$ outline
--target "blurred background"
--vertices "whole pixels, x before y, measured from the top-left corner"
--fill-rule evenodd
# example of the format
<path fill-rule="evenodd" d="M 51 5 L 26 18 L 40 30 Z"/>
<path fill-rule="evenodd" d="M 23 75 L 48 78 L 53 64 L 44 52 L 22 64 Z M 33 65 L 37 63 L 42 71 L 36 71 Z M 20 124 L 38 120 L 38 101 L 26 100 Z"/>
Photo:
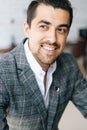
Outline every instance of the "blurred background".
<path fill-rule="evenodd" d="M 11 50 L 21 42 L 25 36 L 23 29 L 23 23 L 26 19 L 26 12 L 28 5 L 31 1 L 32 0 L 4 0 L 6 1 L 0 0 L 0 54 L 6 53 L 7 52 Z M 79 66 L 79 67 L 85 78 L 87 78 L 87 13 L 87 0 L 70 0 L 72 4 L 74 10 L 74 14 L 73 23 L 71 27 L 69 35 L 67 40 L 66 47 L 64 51 L 70 53 L 72 53 L 75 57 Z M 81 114 L 74 106 L 71 102 L 70 102 L 67 107 L 60 122 L 60 130 L 87 130 L 87 120 L 83 118 Z"/>

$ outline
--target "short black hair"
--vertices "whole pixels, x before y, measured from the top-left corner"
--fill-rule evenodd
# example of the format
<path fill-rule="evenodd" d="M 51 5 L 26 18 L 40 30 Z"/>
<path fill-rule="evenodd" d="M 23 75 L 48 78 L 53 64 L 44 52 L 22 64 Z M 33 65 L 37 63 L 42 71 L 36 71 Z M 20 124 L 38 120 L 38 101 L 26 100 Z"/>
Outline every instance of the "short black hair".
<path fill-rule="evenodd" d="M 31 22 L 35 16 L 36 14 L 36 10 L 38 6 L 42 3 L 46 5 L 50 5 L 55 8 L 60 8 L 65 10 L 69 12 L 70 16 L 70 24 L 69 25 L 71 26 L 73 18 L 73 9 L 69 0 L 35 0 L 33 1 L 32 1 L 28 7 L 27 12 L 27 22 L 31 27 Z"/>

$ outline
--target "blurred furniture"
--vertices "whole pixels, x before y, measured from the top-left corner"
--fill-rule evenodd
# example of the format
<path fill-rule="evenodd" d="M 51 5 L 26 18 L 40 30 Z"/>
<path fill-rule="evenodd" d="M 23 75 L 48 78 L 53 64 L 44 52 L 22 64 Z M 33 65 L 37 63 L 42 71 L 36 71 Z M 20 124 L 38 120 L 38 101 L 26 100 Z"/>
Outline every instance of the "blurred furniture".
<path fill-rule="evenodd" d="M 73 49 L 72 52 L 75 57 L 79 57 L 83 55 L 84 57 L 86 55 L 87 41 L 87 29 L 79 29 L 79 36 L 78 40 Z"/>
<path fill-rule="evenodd" d="M 4 49 L 0 49 L 0 54 L 3 54 L 12 50 L 15 46 L 12 46 L 12 47 Z"/>

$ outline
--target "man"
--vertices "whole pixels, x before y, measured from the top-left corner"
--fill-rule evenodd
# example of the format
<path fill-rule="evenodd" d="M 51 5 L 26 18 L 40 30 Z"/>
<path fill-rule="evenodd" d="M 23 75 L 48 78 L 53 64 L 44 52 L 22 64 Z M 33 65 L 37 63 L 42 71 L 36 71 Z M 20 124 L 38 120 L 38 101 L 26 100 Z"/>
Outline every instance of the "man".
<path fill-rule="evenodd" d="M 64 49 L 66 42 L 67 37 L 72 23 L 73 13 L 71 5 L 68 0 L 35 0 L 37 1 L 32 1 L 27 11 L 27 22 L 24 23 L 24 30 L 27 37 L 22 44 L 20 44 L 14 49 L 10 52 L 4 55 L 0 59 L 0 130 L 58 130 L 58 124 L 61 117 L 70 99 L 87 119 L 87 82 L 82 75 L 76 63 L 74 57 L 69 54 L 62 53 Z"/>

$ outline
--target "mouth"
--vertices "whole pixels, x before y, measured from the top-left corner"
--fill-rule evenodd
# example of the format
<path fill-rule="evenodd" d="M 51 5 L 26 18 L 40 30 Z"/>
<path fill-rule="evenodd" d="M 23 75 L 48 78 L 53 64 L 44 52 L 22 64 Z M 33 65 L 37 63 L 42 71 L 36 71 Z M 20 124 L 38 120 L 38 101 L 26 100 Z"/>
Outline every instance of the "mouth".
<path fill-rule="evenodd" d="M 53 51 L 57 49 L 58 48 L 53 47 L 43 46 L 44 49 L 49 51 Z"/>
<path fill-rule="evenodd" d="M 43 45 L 40 46 L 43 47 L 44 50 L 48 51 L 53 52 L 59 48 L 61 47 L 59 45 L 55 45 L 49 44 L 51 45 L 47 44 L 43 44 Z"/>

